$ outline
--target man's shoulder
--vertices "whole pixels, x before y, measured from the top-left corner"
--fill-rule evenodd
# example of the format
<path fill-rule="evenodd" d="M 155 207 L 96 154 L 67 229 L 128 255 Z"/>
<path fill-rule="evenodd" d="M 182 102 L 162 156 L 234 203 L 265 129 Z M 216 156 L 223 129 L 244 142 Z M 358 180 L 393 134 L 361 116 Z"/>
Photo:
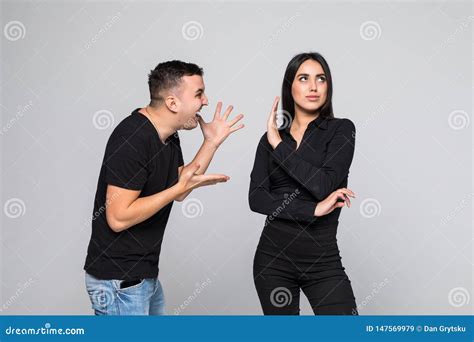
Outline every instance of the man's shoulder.
<path fill-rule="evenodd" d="M 148 119 L 144 116 L 139 114 L 136 109 L 130 114 L 121 120 L 117 126 L 113 129 L 112 135 L 116 135 L 135 136 L 140 137 L 149 136 L 150 132 L 147 122 Z"/>
<path fill-rule="evenodd" d="M 110 136 L 108 141 L 108 145 L 118 144 L 117 143 L 121 144 L 126 141 L 131 144 L 135 146 L 138 144 L 148 145 L 149 139 L 151 135 L 149 128 L 146 121 L 146 117 L 141 117 L 141 115 L 135 111 L 121 120 L 114 129 Z"/>

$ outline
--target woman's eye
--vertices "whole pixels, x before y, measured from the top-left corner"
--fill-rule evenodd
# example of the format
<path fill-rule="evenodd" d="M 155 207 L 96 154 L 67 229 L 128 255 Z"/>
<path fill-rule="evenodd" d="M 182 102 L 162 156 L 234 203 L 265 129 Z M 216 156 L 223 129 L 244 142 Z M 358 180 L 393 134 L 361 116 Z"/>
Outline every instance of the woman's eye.
<path fill-rule="evenodd" d="M 318 80 L 322 83 L 326 81 L 326 78 L 324 77 L 319 77 Z"/>
<path fill-rule="evenodd" d="M 307 77 L 303 76 L 301 78 L 300 76 L 300 81 L 307 80 Z"/>

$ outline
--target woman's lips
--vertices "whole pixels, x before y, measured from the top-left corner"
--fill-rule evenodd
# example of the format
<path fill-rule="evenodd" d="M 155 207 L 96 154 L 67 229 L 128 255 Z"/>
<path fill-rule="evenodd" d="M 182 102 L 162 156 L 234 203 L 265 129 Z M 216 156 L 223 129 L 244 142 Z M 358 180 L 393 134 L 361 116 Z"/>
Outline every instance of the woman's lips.
<path fill-rule="evenodd" d="M 311 101 L 315 101 L 319 100 L 320 96 L 306 96 L 307 99 Z"/>

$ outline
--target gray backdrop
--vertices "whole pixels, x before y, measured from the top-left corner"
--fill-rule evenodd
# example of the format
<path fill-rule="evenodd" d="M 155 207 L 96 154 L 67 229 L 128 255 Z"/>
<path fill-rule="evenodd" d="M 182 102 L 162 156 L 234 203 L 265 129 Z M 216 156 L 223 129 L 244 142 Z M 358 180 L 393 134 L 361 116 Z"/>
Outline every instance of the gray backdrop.
<path fill-rule="evenodd" d="M 249 177 L 257 143 L 264 129 L 274 96 L 279 94 L 285 66 L 294 54 L 316 50 L 326 57 L 333 72 L 335 116 L 350 118 L 357 127 L 356 148 L 348 185 L 358 196 L 352 207 L 342 209 L 338 234 L 343 263 L 353 285 L 360 314 L 472 314 L 472 305 L 472 87 L 472 41 L 473 15 L 471 2 L 267 2 L 104 2 L 2 1 L 1 74 L 2 145 L 1 314 L 92 314 L 84 283 L 83 265 L 90 236 L 90 215 L 105 144 L 114 127 L 134 109 L 148 102 L 147 73 L 161 61 L 176 59 L 195 62 L 204 67 L 210 105 L 203 113 L 208 121 L 218 100 L 235 105 L 234 114 L 244 113 L 246 128 L 229 138 L 215 156 L 209 171 L 227 173 L 231 182 L 194 191 L 185 203 L 175 203 L 166 232 L 160 263 L 168 314 L 262 314 L 252 279 L 252 261 L 265 218 L 249 210 L 247 199 Z M 202 141 L 200 129 L 180 133 L 186 162 L 191 160 Z M 312 314 L 307 299 L 302 296 L 302 314 Z"/>

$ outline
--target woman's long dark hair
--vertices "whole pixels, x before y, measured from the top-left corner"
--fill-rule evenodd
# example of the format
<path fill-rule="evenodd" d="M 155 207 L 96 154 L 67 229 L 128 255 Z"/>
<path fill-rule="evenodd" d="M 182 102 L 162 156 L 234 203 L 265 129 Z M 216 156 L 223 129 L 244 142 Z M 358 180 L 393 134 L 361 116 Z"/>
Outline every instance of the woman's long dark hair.
<path fill-rule="evenodd" d="M 327 97 L 325 102 L 319 110 L 319 114 L 323 118 L 334 118 L 332 103 L 332 94 L 333 90 L 332 83 L 332 79 L 330 69 L 324 57 L 320 54 L 316 52 L 310 52 L 306 53 L 302 53 L 294 56 L 288 64 L 286 69 L 282 85 L 282 109 L 290 114 L 292 119 L 294 119 L 295 113 L 295 105 L 292 93 L 292 85 L 298 69 L 303 62 L 310 59 L 316 61 L 321 65 L 326 76 L 327 84 Z"/>

